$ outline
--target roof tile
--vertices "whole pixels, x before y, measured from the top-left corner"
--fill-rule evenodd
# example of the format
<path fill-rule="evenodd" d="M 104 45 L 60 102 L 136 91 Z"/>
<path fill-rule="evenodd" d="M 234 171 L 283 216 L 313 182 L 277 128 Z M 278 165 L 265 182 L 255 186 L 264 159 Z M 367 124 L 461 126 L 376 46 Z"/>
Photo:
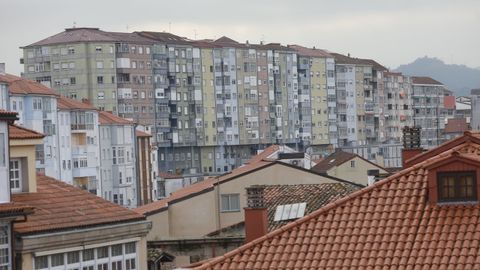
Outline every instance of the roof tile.
<path fill-rule="evenodd" d="M 13 224 L 15 231 L 21 234 L 29 234 L 43 232 L 78 228 L 140 220 L 145 220 L 144 216 L 85 191 L 44 175 L 37 175 L 37 193 L 21 193 L 12 195 L 12 201 L 16 203 L 20 203 L 33 206 L 35 210 L 33 214 L 29 215 L 27 221 Z"/>
<path fill-rule="evenodd" d="M 45 137 L 45 135 L 43 134 L 30 129 L 12 124 L 10 125 L 9 126 L 9 139 L 36 139 L 41 139 Z"/>
<path fill-rule="evenodd" d="M 479 266 L 480 254 L 474 250 L 480 250 L 480 222 L 479 218 L 480 204 L 453 204 L 445 205 L 428 203 L 428 168 L 452 156 L 458 156 L 480 163 L 480 144 L 468 140 L 459 145 L 365 188 L 333 202 L 299 220 L 288 224 L 266 235 L 194 269 L 256 269 L 238 265 L 232 266 L 232 257 L 236 262 L 243 261 L 251 262 L 250 266 L 254 267 L 266 250 L 273 255 L 266 262 L 266 256 L 261 258 L 262 267 L 273 269 L 298 269 L 310 262 L 311 258 L 303 254 L 304 250 L 315 251 L 316 269 L 347 269 L 464 269 Z M 313 236 L 306 240 L 309 230 L 314 229 Z M 470 234 L 465 233 L 469 229 Z"/>

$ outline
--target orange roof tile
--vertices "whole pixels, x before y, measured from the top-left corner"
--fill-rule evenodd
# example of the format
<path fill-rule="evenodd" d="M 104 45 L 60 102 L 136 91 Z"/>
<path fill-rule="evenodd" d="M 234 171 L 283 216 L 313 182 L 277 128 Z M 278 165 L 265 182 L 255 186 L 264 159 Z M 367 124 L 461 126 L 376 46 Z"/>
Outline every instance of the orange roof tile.
<path fill-rule="evenodd" d="M 8 121 L 12 123 L 16 120 L 18 120 L 17 113 L 17 112 L 2 110 L 4 109 L 0 109 L 0 120 L 4 120 Z"/>
<path fill-rule="evenodd" d="M 158 174 L 158 176 L 164 179 L 178 179 L 183 177 L 180 175 L 178 175 L 162 171 L 161 170 Z"/>
<path fill-rule="evenodd" d="M 37 193 L 21 193 L 12 195 L 12 201 L 16 203 L 21 203 L 34 206 L 35 210 L 34 214 L 28 216 L 27 222 L 15 223 L 14 228 L 17 233 L 24 234 L 29 234 L 50 231 L 62 230 L 103 225 L 129 221 L 144 220 L 144 216 L 85 191 L 44 175 L 37 175 Z"/>
<path fill-rule="evenodd" d="M 28 94 L 47 95 L 55 96 L 57 95 L 55 91 L 40 83 L 30 80 L 13 75 L 9 74 L 3 74 L 5 75 L 0 74 L 0 82 L 8 83 L 8 89 L 11 94 L 17 94 L 24 95 Z"/>
<path fill-rule="evenodd" d="M 6 203 L 0 203 L 0 216 L 14 216 L 27 214 L 31 214 L 33 210 L 33 207 L 18 203 L 13 202 L 10 202 Z"/>
<path fill-rule="evenodd" d="M 194 269 L 373 269 L 475 269 L 480 261 L 480 242 L 477 238 L 480 234 L 480 204 L 448 204 L 444 205 L 428 203 L 428 168 L 448 158 L 460 156 L 480 164 L 480 145 L 472 142 L 466 142 L 454 148 L 365 188 L 333 202 L 301 219 L 287 225 L 221 256 L 213 259 Z"/>
<path fill-rule="evenodd" d="M 431 149 L 405 161 L 405 167 L 408 167 L 426 160 L 448 150 L 465 143 L 465 142 L 470 141 L 480 144 L 480 132 L 465 131 L 464 136 L 458 137 L 452 140 L 446 142 L 435 148 Z"/>
<path fill-rule="evenodd" d="M 45 135 L 36 131 L 23 127 L 11 124 L 10 126 L 9 124 L 9 139 L 41 139 L 45 137 Z"/>
<path fill-rule="evenodd" d="M 312 166 L 311 170 L 319 173 L 325 173 L 332 168 L 340 165 L 356 157 L 357 155 L 352 153 L 346 152 L 339 149 L 338 148 L 335 152 L 328 156 L 324 158 L 313 167 Z"/>
<path fill-rule="evenodd" d="M 263 151 L 254 156 L 249 159 L 246 163 L 253 163 L 261 161 L 266 159 L 277 151 L 281 150 L 279 145 L 272 145 L 268 147 L 262 150 Z"/>
<path fill-rule="evenodd" d="M 144 205 L 134 209 L 137 213 L 144 214 L 151 214 L 159 212 L 165 210 L 168 206 L 170 204 L 176 201 L 182 200 L 193 195 L 202 193 L 210 190 L 213 186 L 223 182 L 228 181 L 245 174 L 252 172 L 256 170 L 267 166 L 273 164 L 273 162 L 267 161 L 261 161 L 259 162 L 251 163 L 233 170 L 229 173 L 219 176 L 208 178 L 202 181 L 198 182 L 174 192 L 168 197 L 164 199 Z"/>
<path fill-rule="evenodd" d="M 124 125 L 133 125 L 133 121 L 131 121 L 115 115 L 109 112 L 103 111 L 99 111 L 99 123 L 102 125 L 113 124 L 113 125 L 117 124 Z"/>
<path fill-rule="evenodd" d="M 90 104 L 82 102 L 68 98 L 61 96 L 57 99 L 57 105 L 59 109 L 64 110 L 80 109 L 81 110 L 96 110 L 96 108 Z"/>

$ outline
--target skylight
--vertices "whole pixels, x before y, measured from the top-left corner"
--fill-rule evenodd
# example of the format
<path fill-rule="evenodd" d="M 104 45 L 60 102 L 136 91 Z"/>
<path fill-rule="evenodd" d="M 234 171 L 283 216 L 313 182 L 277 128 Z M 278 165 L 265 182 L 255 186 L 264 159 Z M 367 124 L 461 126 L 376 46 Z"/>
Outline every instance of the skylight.
<path fill-rule="evenodd" d="M 295 219 L 303 217 L 305 213 L 306 208 L 306 204 L 304 201 L 303 203 L 299 203 L 282 205 L 277 206 L 274 218 L 274 221 L 279 221 Z"/>

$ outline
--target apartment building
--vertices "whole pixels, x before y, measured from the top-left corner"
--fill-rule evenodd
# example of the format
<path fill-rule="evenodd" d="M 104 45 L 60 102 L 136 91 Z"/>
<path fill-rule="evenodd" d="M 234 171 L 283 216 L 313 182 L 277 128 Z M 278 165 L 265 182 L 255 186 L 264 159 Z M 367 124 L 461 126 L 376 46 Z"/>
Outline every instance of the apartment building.
<path fill-rule="evenodd" d="M 57 95 L 53 90 L 39 83 L 8 74 L 0 74 L 0 81 L 4 82 L 8 89 L 8 106 L 3 108 L 17 113 L 18 121 L 17 119 L 16 124 L 35 130 L 45 135 L 43 144 L 37 146 L 36 153 L 36 169 L 54 177 L 60 178 L 60 165 L 58 161 L 59 152 L 57 137 L 57 103 L 56 105 Z"/>
<path fill-rule="evenodd" d="M 153 136 L 151 141 L 155 146 L 159 171 L 196 177 L 201 174 L 218 174 L 227 172 L 241 165 L 258 150 L 273 144 L 282 144 L 320 154 L 326 154 L 338 147 L 361 147 L 367 145 L 396 144 L 401 138 L 399 125 L 409 124 L 412 96 L 406 92 L 414 91 L 407 77 L 387 73 L 387 69 L 373 60 L 356 58 L 326 51 L 294 45 L 287 47 L 278 43 L 260 44 L 242 43 L 224 36 L 214 40 L 192 40 L 169 33 L 144 31 L 131 33 L 106 32 L 95 28 L 72 28 L 24 48 L 25 77 L 50 85 L 61 95 L 81 99 L 86 98 L 96 107 L 142 124 Z"/>
<path fill-rule="evenodd" d="M 430 149 L 443 143 L 443 133 L 445 126 L 444 99 L 444 92 L 445 88 L 443 84 L 429 77 L 411 77 L 413 104 L 414 115 L 413 116 L 413 122 L 415 126 L 421 126 L 421 146 L 426 149 Z"/>
<path fill-rule="evenodd" d="M 337 126 L 335 80 L 335 66 L 334 58 L 328 52 L 315 48 L 311 49 L 296 45 L 288 46 L 298 53 L 298 61 L 299 107 L 301 120 L 300 136 L 303 141 L 309 142 L 311 146 L 315 147 L 319 145 L 324 147 L 329 145 L 336 147 L 338 142 L 336 138 L 337 136 Z M 326 151 L 321 147 L 317 147 L 313 152 Z"/>
<path fill-rule="evenodd" d="M 25 67 L 23 77 L 45 84 L 63 96 L 78 100 L 89 99 L 96 107 L 111 111 L 117 111 L 116 84 L 115 79 L 116 75 L 115 38 L 96 28 L 69 28 L 62 32 L 27 46 L 23 47 L 24 54 L 23 61 Z"/>
<path fill-rule="evenodd" d="M 0 193 L 1 228 L 0 234 L 2 242 L 0 246 L 1 254 L 0 265 L 2 269 L 146 269 L 147 256 L 145 236 L 152 225 L 143 216 L 53 178 L 35 172 L 35 146 L 43 143 L 44 134 L 12 124 L 16 117 L 16 112 L 1 111 L 0 116 L 0 143 L 1 149 L 0 172 L 5 177 L 0 177 L 1 188 Z M 12 220 L 17 217 L 21 218 L 11 224 Z M 3 203 L 5 199 L 11 199 L 9 203 Z M 8 131 L 4 129 L 7 125 L 8 120 Z"/>
<path fill-rule="evenodd" d="M 126 207 L 133 208 L 140 204 L 138 200 L 138 196 L 137 165 L 135 126 L 133 122 L 104 111 L 98 111 L 99 135 L 98 134 L 99 155 L 99 168 L 100 188 L 102 197 L 115 203 Z"/>
<path fill-rule="evenodd" d="M 400 73 L 386 72 L 384 77 L 385 91 L 386 95 L 384 113 L 386 117 L 385 122 L 385 138 L 387 143 L 398 143 L 402 142 L 402 128 L 406 126 L 413 127 L 413 108 L 412 89 L 410 79 L 410 77 L 404 76 Z"/>
<path fill-rule="evenodd" d="M 99 118 L 97 109 L 89 104 L 60 96 L 57 101 L 58 109 L 58 139 L 60 143 L 59 160 L 61 166 L 60 180 L 72 185 L 89 191 L 101 197 L 103 193 L 99 181 L 101 180 L 100 167 L 99 126 Z"/>

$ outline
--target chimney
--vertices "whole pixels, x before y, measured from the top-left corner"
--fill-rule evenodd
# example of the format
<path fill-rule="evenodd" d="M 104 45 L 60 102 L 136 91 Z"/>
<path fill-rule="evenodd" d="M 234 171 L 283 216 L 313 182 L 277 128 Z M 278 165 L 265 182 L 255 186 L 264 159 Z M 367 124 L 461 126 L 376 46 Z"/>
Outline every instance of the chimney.
<path fill-rule="evenodd" d="M 82 103 L 86 104 L 91 105 L 91 101 L 90 103 L 89 99 L 84 98 L 80 101 L 82 101 Z"/>
<path fill-rule="evenodd" d="M 423 149 L 420 147 L 420 143 L 421 127 L 410 127 L 406 126 L 402 129 L 403 134 L 403 138 L 402 161 L 402 166 L 404 169 L 411 166 L 407 164 L 406 161 L 422 153 Z"/>
<path fill-rule="evenodd" d="M 0 63 L 0 75 L 4 75 L 6 74 L 6 70 L 5 63 Z"/>
<path fill-rule="evenodd" d="M 264 186 L 255 185 L 250 187 L 246 188 L 247 192 L 247 206 L 248 207 L 244 208 L 245 214 L 245 231 L 246 237 L 245 242 L 247 243 L 252 241 L 264 235 L 268 232 L 268 220 L 267 209 L 264 205 L 263 196 L 264 190 Z"/>

